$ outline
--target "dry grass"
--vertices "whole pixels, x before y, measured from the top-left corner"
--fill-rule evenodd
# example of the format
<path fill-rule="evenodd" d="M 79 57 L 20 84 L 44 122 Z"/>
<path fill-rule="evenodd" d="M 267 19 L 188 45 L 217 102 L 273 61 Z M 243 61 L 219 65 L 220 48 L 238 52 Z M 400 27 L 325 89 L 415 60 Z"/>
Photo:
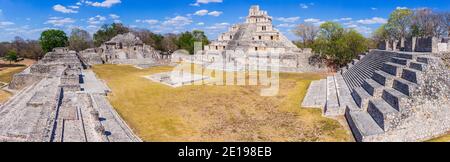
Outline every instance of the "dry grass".
<path fill-rule="evenodd" d="M 0 82 L 8 83 L 11 82 L 12 78 L 14 74 L 19 73 L 26 69 L 29 66 L 35 63 L 35 61 L 34 60 L 26 59 L 24 60 L 16 63 L 10 64 L 9 63 L 2 60 L 0 60 Z"/>
<path fill-rule="evenodd" d="M 108 98 L 119 113 L 143 140 L 148 141 L 270 141 L 350 141 L 351 137 L 345 129 L 336 121 L 321 116 L 320 110 L 302 109 L 299 106 L 311 81 L 323 78 L 323 75 L 313 74 L 281 74 L 279 95 L 274 97 L 260 97 L 261 86 L 186 86 L 179 88 L 172 88 L 146 79 L 141 76 L 173 70 L 169 67 L 156 67 L 148 69 L 140 70 L 130 66 L 110 65 L 100 65 L 93 68 L 99 77 L 107 82 L 113 92 Z"/>
<path fill-rule="evenodd" d="M 26 59 L 25 60 L 15 63 L 11 64 L 2 60 L 0 60 L 0 85 L 2 86 L 5 84 L 10 83 L 13 77 L 13 75 L 21 72 L 29 66 L 35 63 L 35 61 L 34 60 Z M 0 91 L 0 103 L 3 103 L 7 101 L 11 96 L 12 95 L 8 92 L 1 90 Z"/>
<path fill-rule="evenodd" d="M 440 137 L 433 139 L 432 139 L 426 142 L 450 142 L 450 131 L 448 134 L 441 137 Z"/>

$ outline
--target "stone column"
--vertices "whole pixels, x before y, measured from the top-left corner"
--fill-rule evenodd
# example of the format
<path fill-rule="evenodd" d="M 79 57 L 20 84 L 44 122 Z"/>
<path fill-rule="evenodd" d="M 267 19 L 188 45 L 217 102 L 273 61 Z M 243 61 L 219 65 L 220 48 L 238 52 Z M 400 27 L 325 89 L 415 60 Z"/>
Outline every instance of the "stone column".
<path fill-rule="evenodd" d="M 393 40 L 392 45 L 392 51 L 397 51 L 397 46 L 398 40 Z"/>
<path fill-rule="evenodd" d="M 412 37 L 412 39 L 411 43 L 413 44 L 411 46 L 412 50 L 411 48 L 412 52 L 416 52 L 416 47 L 415 49 L 417 37 Z"/>
<path fill-rule="evenodd" d="M 390 50 L 389 40 L 385 40 L 385 50 L 390 51 L 391 49 Z"/>
<path fill-rule="evenodd" d="M 405 39 L 403 36 L 400 41 L 400 49 L 404 49 L 405 47 Z"/>
<path fill-rule="evenodd" d="M 438 38 L 436 37 L 432 37 L 432 53 L 438 53 L 439 52 L 438 47 L 439 42 L 440 42 Z"/>

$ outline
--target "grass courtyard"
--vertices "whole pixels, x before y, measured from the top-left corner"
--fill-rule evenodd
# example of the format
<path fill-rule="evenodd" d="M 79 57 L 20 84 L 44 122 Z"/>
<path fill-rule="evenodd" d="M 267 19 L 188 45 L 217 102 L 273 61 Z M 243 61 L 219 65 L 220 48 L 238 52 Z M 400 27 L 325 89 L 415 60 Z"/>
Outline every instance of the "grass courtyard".
<path fill-rule="evenodd" d="M 35 63 L 35 61 L 34 60 L 26 59 L 24 60 L 16 63 L 10 64 L 8 62 L 1 60 L 0 61 L 0 86 L 4 86 L 5 84 L 10 83 L 13 77 L 13 75 L 21 72 L 27 68 L 29 66 Z M 10 93 L 0 89 L 0 103 L 3 103 L 7 101 L 11 96 L 11 94 Z"/>
<path fill-rule="evenodd" d="M 225 141 L 324 141 L 352 141 L 351 134 L 335 120 L 322 117 L 320 109 L 304 109 L 299 106 L 306 93 L 308 87 L 311 81 L 326 77 L 322 74 L 298 74 L 284 73 L 280 74 L 280 91 L 278 95 L 273 97 L 260 97 L 261 86 L 186 86 L 178 88 L 172 88 L 159 83 L 153 82 L 142 77 L 157 73 L 171 71 L 173 67 L 157 67 L 141 70 L 131 66 L 119 65 L 98 65 L 93 68 L 97 75 L 106 82 L 113 91 L 109 99 L 118 112 L 124 119 L 144 141 L 216 141 L 220 142 Z"/>

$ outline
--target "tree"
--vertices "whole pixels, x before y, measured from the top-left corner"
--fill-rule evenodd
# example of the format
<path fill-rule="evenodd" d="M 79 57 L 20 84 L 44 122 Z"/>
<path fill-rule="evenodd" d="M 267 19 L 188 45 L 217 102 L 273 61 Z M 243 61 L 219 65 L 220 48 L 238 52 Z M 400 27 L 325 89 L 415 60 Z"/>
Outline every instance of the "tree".
<path fill-rule="evenodd" d="M 181 34 L 178 39 L 177 44 L 178 45 L 180 49 L 184 49 L 188 51 L 190 54 L 194 54 L 194 41 L 195 43 L 194 35 L 190 32 L 186 31 L 188 32 L 181 33 Z"/>
<path fill-rule="evenodd" d="M 64 31 L 51 29 L 52 30 L 47 30 L 41 33 L 41 35 L 39 39 L 40 44 L 44 52 L 49 52 L 54 49 L 52 48 L 61 47 L 65 47 L 68 43 L 68 39 L 65 32 Z"/>
<path fill-rule="evenodd" d="M 198 42 L 202 42 L 202 46 L 210 44 L 209 43 L 209 41 L 207 37 L 203 31 L 198 30 L 194 30 L 192 33 L 193 37 L 194 37 L 194 41 Z"/>
<path fill-rule="evenodd" d="M 166 34 L 163 38 L 161 45 L 162 45 L 163 51 L 169 52 L 173 52 L 179 49 L 178 45 L 177 44 L 177 35 L 173 34 Z"/>
<path fill-rule="evenodd" d="M 73 28 L 71 34 L 71 35 L 69 38 L 69 48 L 76 51 L 80 51 L 84 50 L 93 46 L 92 38 L 88 32 L 79 28 Z"/>
<path fill-rule="evenodd" d="M 110 25 L 106 24 L 102 26 L 100 30 L 97 31 L 94 35 L 94 42 L 95 46 L 99 46 L 104 43 L 110 40 L 119 34 L 124 34 L 130 32 L 130 29 L 122 24 L 120 23 L 114 23 Z"/>
<path fill-rule="evenodd" d="M 302 48 L 305 48 L 311 46 L 316 38 L 320 28 L 311 23 L 302 23 L 304 24 L 300 24 L 293 30 L 294 34 L 301 38 Z"/>
<path fill-rule="evenodd" d="M 412 36 L 427 37 L 437 37 L 446 36 L 448 28 L 448 24 L 446 20 L 445 13 L 436 13 L 431 10 L 432 9 L 424 8 L 419 8 L 421 9 L 414 10 L 412 17 L 411 32 Z"/>
<path fill-rule="evenodd" d="M 4 58 L 7 62 L 8 60 L 10 65 L 13 61 L 16 62 L 18 61 L 18 56 L 16 52 L 14 51 L 9 51 Z"/>
<path fill-rule="evenodd" d="M 162 51 L 164 50 L 162 44 L 162 43 L 164 36 L 163 36 L 159 34 L 154 33 L 146 29 L 137 29 L 132 32 L 144 42 L 142 43 L 144 43 L 151 46 L 156 49 Z"/>
<path fill-rule="evenodd" d="M 320 30 L 316 40 L 313 45 L 313 50 L 321 56 L 331 61 L 334 65 L 339 67 L 345 65 L 361 53 L 365 52 L 368 48 L 368 40 L 354 29 L 344 29 L 340 24 L 333 22 L 325 22 L 320 26 Z"/>
<path fill-rule="evenodd" d="M 386 28 L 391 37 L 401 41 L 401 47 L 404 47 L 404 39 L 408 36 L 410 27 L 411 27 L 412 21 L 411 16 L 412 18 L 413 12 L 409 9 L 396 9 L 395 11 L 390 14 L 388 22 L 386 26 Z"/>

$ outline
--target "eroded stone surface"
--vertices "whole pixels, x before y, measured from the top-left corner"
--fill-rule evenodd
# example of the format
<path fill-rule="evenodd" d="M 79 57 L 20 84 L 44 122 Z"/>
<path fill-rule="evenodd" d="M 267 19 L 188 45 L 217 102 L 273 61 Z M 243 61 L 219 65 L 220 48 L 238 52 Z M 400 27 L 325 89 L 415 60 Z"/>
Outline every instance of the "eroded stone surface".
<path fill-rule="evenodd" d="M 56 48 L 53 52 L 47 53 L 44 58 L 23 72 L 14 76 L 14 78 L 9 88 L 17 89 L 17 92 L 10 100 L 0 107 L 0 141 L 7 141 L 59 142 L 122 142 L 141 141 L 123 121 L 106 99 L 106 94 L 110 91 L 107 86 L 97 79 L 92 71 L 83 69 L 81 62 L 74 51 L 70 51 L 66 48 Z"/>

